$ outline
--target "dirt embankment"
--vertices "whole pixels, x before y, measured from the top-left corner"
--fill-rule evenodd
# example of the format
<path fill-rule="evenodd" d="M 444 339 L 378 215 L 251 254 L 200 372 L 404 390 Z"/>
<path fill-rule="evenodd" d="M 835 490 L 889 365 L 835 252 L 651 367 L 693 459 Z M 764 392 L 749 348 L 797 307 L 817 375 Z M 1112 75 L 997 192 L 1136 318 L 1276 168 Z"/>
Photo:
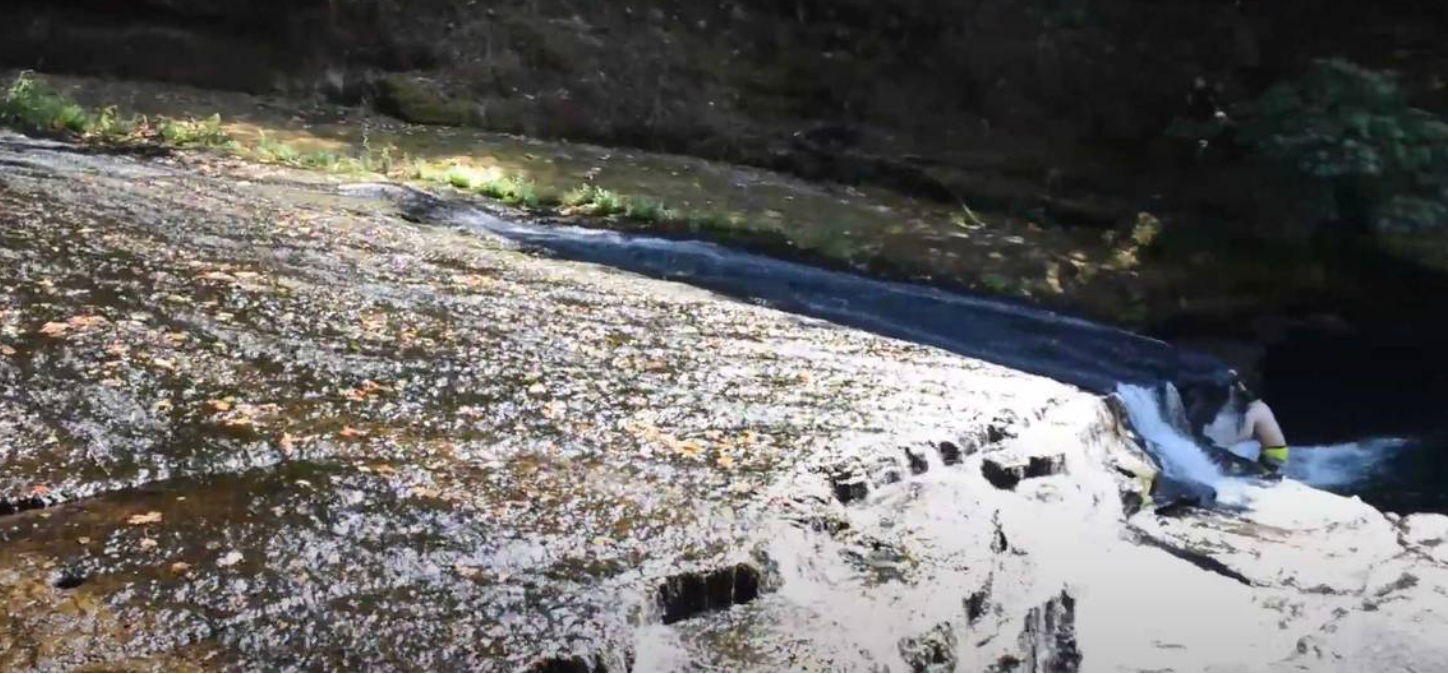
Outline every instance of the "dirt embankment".
<path fill-rule="evenodd" d="M 251 3 L 152 0 L 126 4 L 21 2 L 0 32 L 0 63 L 255 91 L 313 91 L 346 101 L 366 100 L 411 120 L 639 146 L 784 169 L 811 177 L 880 183 L 986 208 L 1037 209 L 1062 221 L 1111 224 L 1154 194 L 1181 193 L 1199 207 L 1251 218 L 1255 194 L 1241 176 L 1197 164 L 1193 149 L 1162 141 L 1162 132 L 1175 117 L 1205 117 L 1294 74 L 1313 58 L 1342 55 L 1373 67 L 1401 69 L 1416 103 L 1434 110 L 1448 105 L 1440 77 L 1448 60 L 1431 27 L 1448 24 L 1441 3 L 1407 2 L 1381 8 L 1365 4 L 1148 2 L 1144 0 L 1036 0 L 1014 3 L 925 0 L 868 1 L 583 3 L 547 0 L 481 3 L 320 0 Z"/>

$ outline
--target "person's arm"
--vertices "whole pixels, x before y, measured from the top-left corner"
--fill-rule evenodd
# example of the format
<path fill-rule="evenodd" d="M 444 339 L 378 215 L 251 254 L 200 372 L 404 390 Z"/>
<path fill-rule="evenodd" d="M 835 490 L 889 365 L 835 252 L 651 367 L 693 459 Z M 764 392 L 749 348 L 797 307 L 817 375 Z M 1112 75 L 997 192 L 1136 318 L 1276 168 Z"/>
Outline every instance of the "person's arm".
<path fill-rule="evenodd" d="M 1256 439 L 1256 427 L 1260 420 L 1260 405 L 1256 403 L 1248 405 L 1244 413 L 1238 428 L 1238 432 L 1236 442 L 1239 443 L 1249 440 Z"/>

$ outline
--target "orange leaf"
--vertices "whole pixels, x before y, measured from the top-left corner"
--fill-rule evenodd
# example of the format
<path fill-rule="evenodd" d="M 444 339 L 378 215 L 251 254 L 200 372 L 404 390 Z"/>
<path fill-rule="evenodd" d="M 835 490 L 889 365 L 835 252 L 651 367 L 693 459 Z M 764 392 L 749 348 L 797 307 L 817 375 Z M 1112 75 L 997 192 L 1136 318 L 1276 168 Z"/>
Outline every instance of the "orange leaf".
<path fill-rule="evenodd" d="M 155 511 L 151 511 L 144 514 L 139 514 L 131 516 L 127 521 L 130 525 L 139 525 L 155 523 L 161 521 L 163 517 L 161 512 Z"/>

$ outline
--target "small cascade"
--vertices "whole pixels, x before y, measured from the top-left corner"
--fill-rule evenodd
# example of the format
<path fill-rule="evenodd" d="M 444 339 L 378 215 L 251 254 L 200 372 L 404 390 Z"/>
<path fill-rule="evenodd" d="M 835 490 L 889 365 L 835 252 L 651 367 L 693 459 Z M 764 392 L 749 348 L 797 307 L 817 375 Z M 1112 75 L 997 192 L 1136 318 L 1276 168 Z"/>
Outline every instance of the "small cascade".
<path fill-rule="evenodd" d="M 1212 459 L 1207 450 L 1196 442 L 1188 428 L 1180 396 L 1171 384 L 1162 385 L 1159 390 L 1130 384 L 1121 384 L 1115 393 L 1121 400 L 1130 418 L 1132 426 L 1144 440 L 1148 450 L 1157 458 L 1168 477 L 1213 486 L 1220 483 L 1224 478 L 1221 468 Z"/>

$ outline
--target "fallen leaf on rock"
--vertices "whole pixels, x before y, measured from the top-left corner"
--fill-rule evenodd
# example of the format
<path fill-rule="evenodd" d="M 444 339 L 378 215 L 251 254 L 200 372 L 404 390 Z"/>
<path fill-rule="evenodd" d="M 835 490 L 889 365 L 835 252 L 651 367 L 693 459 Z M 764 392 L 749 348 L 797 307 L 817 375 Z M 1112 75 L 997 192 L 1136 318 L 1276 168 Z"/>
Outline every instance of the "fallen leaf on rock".
<path fill-rule="evenodd" d="M 493 283 L 492 279 L 477 275 L 453 275 L 450 280 L 453 286 L 475 289 Z"/>
<path fill-rule="evenodd" d="M 231 403 L 224 400 L 211 400 L 207 402 L 207 406 L 214 412 L 224 412 L 229 411 L 232 407 Z"/>
<path fill-rule="evenodd" d="M 343 392 L 344 397 L 355 402 L 361 402 L 377 396 L 391 390 L 387 386 L 371 380 L 366 380 L 360 387 L 348 390 Z"/>
<path fill-rule="evenodd" d="M 88 537 L 83 536 L 77 538 L 77 543 L 81 545 L 86 545 L 90 544 L 92 539 Z"/>
<path fill-rule="evenodd" d="M 170 565 L 170 569 L 174 572 L 179 573 L 183 573 L 187 571 L 191 568 L 191 565 L 185 562 L 179 562 L 179 561 Z"/>
<path fill-rule="evenodd" d="M 0 355 L 9 356 L 15 356 L 18 352 L 14 348 L 4 344 L 0 344 Z"/>
<path fill-rule="evenodd" d="M 140 548 L 144 550 L 154 548 L 158 546 L 158 541 L 154 539 L 150 538 L 142 538 L 139 543 Z"/>
<path fill-rule="evenodd" d="M 39 331 L 42 335 L 55 338 L 62 337 L 69 331 L 70 327 L 68 324 L 59 322 L 48 322 L 41 327 Z"/>
<path fill-rule="evenodd" d="M 695 458 L 704 452 L 704 447 L 697 442 L 691 440 L 678 443 L 673 447 L 678 453 L 688 458 Z"/>
<path fill-rule="evenodd" d="M 151 511 L 146 513 L 134 515 L 127 520 L 130 525 L 140 525 L 160 522 L 163 518 L 162 513 L 157 511 Z"/>
<path fill-rule="evenodd" d="M 236 564 L 242 561 L 245 555 L 238 551 L 230 551 L 220 557 L 217 561 L 217 565 L 223 567 L 228 567 Z"/>
<path fill-rule="evenodd" d="M 78 329 L 85 329 L 97 326 L 108 322 L 104 317 L 90 315 L 74 316 L 66 321 L 70 327 Z"/>

